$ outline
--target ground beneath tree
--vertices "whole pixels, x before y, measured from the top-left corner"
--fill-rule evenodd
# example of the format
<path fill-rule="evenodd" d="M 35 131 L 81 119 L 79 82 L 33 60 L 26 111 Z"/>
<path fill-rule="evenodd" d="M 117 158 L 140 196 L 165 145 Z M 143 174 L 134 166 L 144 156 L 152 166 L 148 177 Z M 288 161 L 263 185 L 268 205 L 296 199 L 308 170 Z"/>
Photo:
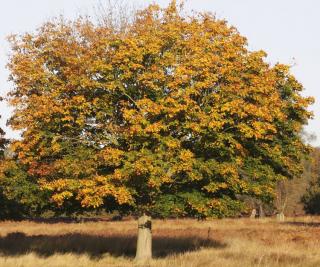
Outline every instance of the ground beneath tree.
<path fill-rule="evenodd" d="M 247 219 L 232 219 L 203 221 L 189 220 L 155 220 L 153 226 L 153 240 L 154 260 L 142 266 L 176 267 L 183 266 L 189 267 L 230 266 L 279 266 L 283 267 L 288 266 L 320 266 L 320 217 L 302 217 L 300 218 L 291 218 L 283 223 L 279 223 L 274 219 L 251 220 Z M 51 267 L 78 267 L 135 266 L 134 257 L 136 242 L 136 222 L 132 220 L 117 222 L 101 220 L 90 222 L 77 223 L 67 222 L 35 222 L 29 221 L 0 223 L 1 234 L 0 241 L 0 266 L 13 267 L 21 266 L 26 267 L 42 266 Z"/>

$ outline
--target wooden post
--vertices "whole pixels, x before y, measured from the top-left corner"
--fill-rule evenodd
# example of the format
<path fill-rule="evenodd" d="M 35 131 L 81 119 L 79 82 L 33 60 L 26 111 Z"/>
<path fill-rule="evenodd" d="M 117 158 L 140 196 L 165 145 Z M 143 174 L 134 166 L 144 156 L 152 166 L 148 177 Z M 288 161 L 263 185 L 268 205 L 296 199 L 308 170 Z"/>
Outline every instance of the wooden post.
<path fill-rule="evenodd" d="M 285 220 L 285 216 L 283 212 L 281 212 L 277 214 L 277 220 L 280 222 L 284 222 Z"/>
<path fill-rule="evenodd" d="M 135 260 L 140 262 L 150 260 L 152 257 L 152 238 L 151 225 L 152 225 L 151 221 L 151 217 L 144 214 L 143 216 L 139 217 L 138 222 L 138 232 L 137 243 L 136 256 Z"/>

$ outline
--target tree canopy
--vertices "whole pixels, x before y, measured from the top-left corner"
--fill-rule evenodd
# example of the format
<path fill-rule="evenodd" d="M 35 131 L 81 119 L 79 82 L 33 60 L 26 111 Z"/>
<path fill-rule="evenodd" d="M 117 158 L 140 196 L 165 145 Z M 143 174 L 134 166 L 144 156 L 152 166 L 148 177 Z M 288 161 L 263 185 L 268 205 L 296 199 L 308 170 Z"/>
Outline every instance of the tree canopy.
<path fill-rule="evenodd" d="M 300 134 L 303 126 L 312 115 L 307 109 L 313 99 L 301 96 L 303 87 L 291 74 L 288 66 L 277 64 L 273 66 L 266 62 L 266 53 L 262 51 L 248 51 L 247 40 L 225 21 L 216 19 L 213 15 L 200 13 L 189 16 L 185 15 L 173 1 L 166 9 L 153 4 L 138 12 L 127 26 L 119 28 L 91 22 L 83 18 L 70 22 L 61 19 L 46 23 L 35 32 L 11 37 L 12 51 L 9 66 L 14 87 L 9 94 L 11 103 L 15 109 L 10 122 L 11 127 L 22 132 L 22 139 L 13 144 L 13 148 L 30 177 L 38 181 L 42 189 L 51 192 L 53 201 L 59 205 L 78 200 L 83 207 L 102 207 L 123 212 L 146 213 L 158 216 L 171 216 L 220 217 L 234 214 L 244 207 L 239 196 L 246 195 L 268 201 L 273 199 L 277 182 L 301 174 L 301 160 L 309 148 L 302 142 Z"/>

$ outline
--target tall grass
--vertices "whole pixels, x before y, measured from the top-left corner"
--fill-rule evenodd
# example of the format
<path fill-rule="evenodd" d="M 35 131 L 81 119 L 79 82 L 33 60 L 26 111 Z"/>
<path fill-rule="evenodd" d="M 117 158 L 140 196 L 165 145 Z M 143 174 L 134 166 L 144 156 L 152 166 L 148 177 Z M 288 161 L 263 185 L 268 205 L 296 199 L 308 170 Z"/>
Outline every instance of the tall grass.
<path fill-rule="evenodd" d="M 160 267 L 175 267 L 184 266 L 188 267 L 213 266 L 226 267 L 245 266 L 277 266 L 281 267 L 294 266 L 320 266 L 320 218 L 310 218 L 306 217 L 279 223 L 272 219 L 257 220 L 239 219 L 211 220 L 207 221 L 185 220 L 169 220 L 163 221 L 155 220 L 153 230 L 153 240 L 154 260 L 141 266 Z M 24 221 L 20 222 L 0 222 L 0 266 L 11 267 L 32 267 L 36 266 L 57 267 L 69 267 L 135 266 L 134 257 L 136 237 L 136 221 L 129 221 L 115 222 L 103 221 L 79 223 L 39 222 Z"/>

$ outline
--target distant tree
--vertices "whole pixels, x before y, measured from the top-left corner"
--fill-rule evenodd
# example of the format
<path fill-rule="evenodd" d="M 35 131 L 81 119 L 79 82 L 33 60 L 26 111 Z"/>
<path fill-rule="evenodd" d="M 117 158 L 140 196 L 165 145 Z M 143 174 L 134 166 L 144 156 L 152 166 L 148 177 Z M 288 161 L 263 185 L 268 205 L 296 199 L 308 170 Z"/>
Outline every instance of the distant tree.
<path fill-rule="evenodd" d="M 266 55 L 263 51 L 249 52 L 246 39 L 239 34 L 235 28 L 209 14 L 196 14 L 189 17 L 184 17 L 174 0 L 165 10 L 154 4 L 137 13 L 125 29 L 115 28 L 108 24 L 96 25 L 85 19 L 80 19 L 74 22 L 57 21 L 44 24 L 36 33 L 11 37 L 12 53 L 9 66 L 14 87 L 10 92 L 11 104 L 16 108 L 9 124 L 15 129 L 22 131 L 22 138 L 13 145 L 16 154 L 31 176 L 40 183 L 43 189 L 52 192 L 52 201 L 61 206 L 71 201 L 79 201 L 83 207 L 102 207 L 140 216 L 137 258 L 151 258 L 151 217 L 190 216 L 199 218 L 233 216 L 243 209 L 243 203 L 238 196 L 246 195 L 270 202 L 275 194 L 276 182 L 301 174 L 301 161 L 308 149 L 301 140 L 300 134 L 302 127 L 312 115 L 306 110 L 313 99 L 301 96 L 302 87 L 290 73 L 287 66 L 281 65 L 271 66 L 263 60 Z"/>
<path fill-rule="evenodd" d="M 4 133 L 3 129 L 0 128 L 0 159 L 1 161 L 4 157 L 4 153 L 5 147 L 8 141 L 7 140 L 5 137 L 5 131 Z M 0 105 L 2 100 L 3 102 L 3 100 L 0 96 Z M 0 117 L 1 119 L 1 114 Z"/>
<path fill-rule="evenodd" d="M 320 214 L 320 148 L 315 148 L 313 152 L 312 151 L 310 159 L 311 158 L 305 165 L 305 176 L 308 177 L 309 183 L 309 187 L 308 185 L 307 192 L 303 195 L 302 199 L 302 203 L 303 201 L 305 211 L 310 214 Z"/>
<path fill-rule="evenodd" d="M 316 179 L 315 156 L 316 151 L 313 150 L 307 158 L 303 162 L 303 173 L 289 180 L 283 180 L 278 182 L 277 188 L 277 192 L 276 199 L 274 207 L 278 214 L 284 213 L 287 216 L 292 216 L 303 215 L 309 212 L 305 205 L 304 201 L 307 195 L 309 195 L 311 188 L 314 190 L 317 185 Z M 317 148 L 314 149 L 317 150 Z"/>
<path fill-rule="evenodd" d="M 275 204 L 276 208 L 277 216 L 280 221 L 283 221 L 284 219 L 285 210 L 287 206 L 288 202 L 288 187 L 287 180 L 283 180 L 278 182 L 277 186 L 276 205 Z"/>

